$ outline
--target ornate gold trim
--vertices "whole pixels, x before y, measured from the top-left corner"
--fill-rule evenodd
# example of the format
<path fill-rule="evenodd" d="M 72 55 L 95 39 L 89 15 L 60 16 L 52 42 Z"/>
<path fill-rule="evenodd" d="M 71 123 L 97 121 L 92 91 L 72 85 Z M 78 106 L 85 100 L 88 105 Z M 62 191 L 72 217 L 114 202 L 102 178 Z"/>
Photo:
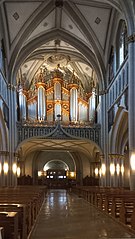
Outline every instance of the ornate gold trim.
<path fill-rule="evenodd" d="M 85 100 L 81 98 L 78 98 L 78 103 L 81 103 L 87 106 L 88 106 L 88 102 Z"/>
<path fill-rule="evenodd" d="M 63 81 L 64 80 L 59 77 L 54 77 L 53 80 L 53 85 L 54 83 L 58 83 L 62 84 Z"/>
<path fill-rule="evenodd" d="M 68 87 L 70 89 L 74 88 L 78 89 L 79 88 L 78 84 L 69 84 Z"/>
<path fill-rule="evenodd" d="M 37 96 L 36 95 L 34 96 L 33 97 L 28 99 L 27 102 L 29 104 L 36 102 L 37 102 Z"/>
<path fill-rule="evenodd" d="M 46 84 L 42 82 L 39 82 L 34 85 L 38 88 L 41 87 L 46 88 Z"/>

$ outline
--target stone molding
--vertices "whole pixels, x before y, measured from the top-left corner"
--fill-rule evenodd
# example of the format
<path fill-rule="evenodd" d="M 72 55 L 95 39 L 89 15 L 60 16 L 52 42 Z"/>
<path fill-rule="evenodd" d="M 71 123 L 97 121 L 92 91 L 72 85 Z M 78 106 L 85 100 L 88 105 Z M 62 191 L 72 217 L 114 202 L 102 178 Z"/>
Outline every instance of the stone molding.
<path fill-rule="evenodd" d="M 9 152 L 7 151 L 0 151 L 0 156 L 9 156 Z"/>
<path fill-rule="evenodd" d="M 135 33 L 131 34 L 133 35 L 128 36 L 128 40 L 127 38 L 128 43 L 132 43 L 135 42 Z"/>

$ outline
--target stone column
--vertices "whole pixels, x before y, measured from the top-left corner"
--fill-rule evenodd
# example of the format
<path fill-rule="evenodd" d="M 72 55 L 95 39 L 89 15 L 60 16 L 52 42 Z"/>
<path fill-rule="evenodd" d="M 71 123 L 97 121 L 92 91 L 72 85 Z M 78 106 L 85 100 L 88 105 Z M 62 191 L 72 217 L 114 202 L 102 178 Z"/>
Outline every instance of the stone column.
<path fill-rule="evenodd" d="M 16 105 L 17 107 L 16 100 L 16 90 L 14 86 L 9 84 L 8 87 L 8 96 L 9 114 L 10 118 L 9 123 L 9 158 L 7 159 L 8 163 L 9 170 L 7 175 L 8 181 L 8 186 L 15 186 L 17 183 L 17 178 L 15 173 L 13 173 L 13 164 L 17 163 L 16 161 L 15 152 L 14 154 L 17 144 L 17 139 L 16 135 L 17 131 L 16 124 Z"/>
<path fill-rule="evenodd" d="M 8 164 L 9 158 L 9 152 L 7 151 L 0 151 L 0 164 L 1 162 L 0 169 L 0 186 L 9 186 L 9 162 Z"/>
<path fill-rule="evenodd" d="M 135 32 L 134 34 L 128 37 L 128 60 L 129 64 L 128 83 L 128 108 L 129 114 L 128 113 L 129 126 L 128 124 L 129 130 L 129 150 L 130 168 L 130 188 L 131 190 L 135 190 Z"/>
<path fill-rule="evenodd" d="M 125 164 L 124 163 L 125 168 L 124 177 L 124 187 L 129 188 L 130 184 L 129 186 L 130 169 L 129 164 L 130 166 L 129 157 L 129 152 L 127 152 L 129 151 L 125 152 L 124 156 L 124 160 Z"/>
<path fill-rule="evenodd" d="M 103 164 L 105 164 L 106 168 L 106 172 L 104 176 L 104 181 L 103 179 L 104 183 L 103 182 L 104 186 L 109 186 L 109 165 L 108 148 L 108 116 L 107 112 L 108 106 L 107 104 L 108 100 L 108 96 L 106 92 L 107 91 L 103 91 L 101 92 L 100 93 L 100 103 L 101 101 L 100 108 L 100 114 L 99 112 L 100 116 L 101 128 L 101 148 L 103 152 L 104 156 L 102 163 Z"/>
<path fill-rule="evenodd" d="M 2 186 L 2 169 L 3 163 L 1 151 L 0 152 L 0 186 Z"/>
<path fill-rule="evenodd" d="M 104 155 L 100 155 L 101 168 L 101 172 L 100 183 L 101 186 L 106 186 L 106 166 L 104 158 Z"/>
<path fill-rule="evenodd" d="M 128 170 L 125 168 L 125 164 L 124 155 L 119 154 L 115 153 L 116 154 L 109 154 L 110 170 L 110 186 L 115 187 L 123 187 L 125 186 L 124 181 L 125 170 Z"/>

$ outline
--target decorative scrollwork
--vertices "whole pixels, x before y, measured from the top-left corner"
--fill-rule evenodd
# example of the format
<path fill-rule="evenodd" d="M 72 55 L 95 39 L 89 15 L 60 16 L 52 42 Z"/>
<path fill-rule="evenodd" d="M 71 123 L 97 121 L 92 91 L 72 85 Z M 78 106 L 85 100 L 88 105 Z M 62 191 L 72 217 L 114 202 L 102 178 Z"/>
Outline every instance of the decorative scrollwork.
<path fill-rule="evenodd" d="M 95 127 L 80 127 L 82 128 L 74 127 L 63 127 L 59 124 L 61 123 L 59 121 L 56 126 L 31 126 L 33 125 L 27 126 L 19 124 L 17 124 L 18 132 L 18 143 L 19 143 L 24 140 L 33 137 L 39 137 L 55 139 L 68 139 L 70 140 L 75 138 L 78 139 L 82 138 L 91 140 L 95 142 L 99 145 L 100 145 L 100 136 L 101 138 L 100 130 L 100 126 L 99 124 L 94 126 Z"/>

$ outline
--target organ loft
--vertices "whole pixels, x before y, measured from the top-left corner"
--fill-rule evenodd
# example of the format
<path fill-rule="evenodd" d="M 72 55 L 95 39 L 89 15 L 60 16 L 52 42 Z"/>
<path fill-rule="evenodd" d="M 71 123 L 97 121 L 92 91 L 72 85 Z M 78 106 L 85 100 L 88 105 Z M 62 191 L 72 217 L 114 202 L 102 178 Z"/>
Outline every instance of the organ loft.
<path fill-rule="evenodd" d="M 135 238 L 135 0 L 8 0 L 0 0 L 0 239 L 39 239 L 43 238 L 52 239 L 86 239 Z"/>
<path fill-rule="evenodd" d="M 71 124 L 86 125 L 92 125 L 95 121 L 96 95 L 96 87 L 93 77 L 91 80 L 89 90 L 86 89 L 79 78 L 76 74 L 74 70 L 70 71 L 69 69 L 63 70 L 64 67 L 62 67 L 57 63 L 57 67 L 51 71 L 48 71 L 45 67 L 40 68 L 39 70 L 33 78 L 29 86 L 26 81 L 22 79 L 19 83 L 18 92 L 18 98 L 19 106 L 18 104 L 19 112 L 19 119 L 24 122 L 39 123 L 44 123 L 46 122 L 51 124 L 59 119 L 61 120 L 62 124 L 66 125 Z"/>

